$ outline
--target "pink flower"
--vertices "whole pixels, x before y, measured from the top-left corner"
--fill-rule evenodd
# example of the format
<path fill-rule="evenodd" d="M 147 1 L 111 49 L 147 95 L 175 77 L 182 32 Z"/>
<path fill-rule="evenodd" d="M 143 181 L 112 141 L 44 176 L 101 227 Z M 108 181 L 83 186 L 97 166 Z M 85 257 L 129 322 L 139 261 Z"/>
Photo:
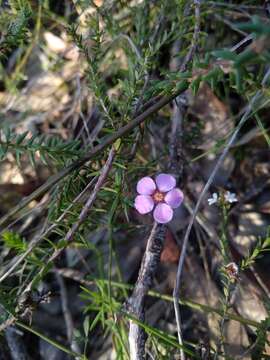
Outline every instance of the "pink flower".
<path fill-rule="evenodd" d="M 182 191 L 178 188 L 176 188 L 176 179 L 171 175 L 162 173 L 156 177 L 155 181 L 150 177 L 144 177 L 138 181 L 137 186 L 137 191 L 139 195 L 135 197 L 135 202 L 134 206 L 140 214 L 149 214 L 153 209 L 153 216 L 156 222 L 161 223 L 167 223 L 172 220 L 173 214 L 173 209 L 179 207 L 183 201 L 184 197 Z"/>

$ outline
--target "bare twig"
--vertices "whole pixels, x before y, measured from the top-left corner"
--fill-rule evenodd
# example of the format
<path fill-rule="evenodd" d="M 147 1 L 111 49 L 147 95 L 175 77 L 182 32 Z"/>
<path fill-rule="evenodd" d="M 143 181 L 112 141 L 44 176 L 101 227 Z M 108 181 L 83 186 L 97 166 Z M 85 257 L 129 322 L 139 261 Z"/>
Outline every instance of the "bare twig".
<path fill-rule="evenodd" d="M 235 51 L 239 49 L 240 47 L 248 42 L 249 42 L 254 39 L 254 34 L 250 34 L 248 35 L 238 43 L 229 49 L 232 51 Z"/>
<path fill-rule="evenodd" d="M 74 325 L 70 310 L 69 311 L 68 300 L 68 296 L 66 286 L 64 281 L 61 275 L 57 272 L 56 273 L 56 278 L 58 282 L 60 290 L 61 299 L 61 303 L 63 315 L 65 320 L 67 335 L 68 340 L 70 344 L 71 350 L 79 354 L 81 353 L 81 350 L 77 342 L 74 338 L 73 333 L 74 329 Z"/>
<path fill-rule="evenodd" d="M 17 319 L 13 316 L 10 316 L 8 319 L 0 324 L 0 333 L 6 329 L 7 328 L 14 324 L 15 324 L 16 320 Z"/>
<path fill-rule="evenodd" d="M 199 0 L 194 0 L 195 12 L 195 22 L 193 36 L 191 45 L 189 50 L 184 59 L 180 69 L 180 72 L 182 72 L 186 71 L 188 65 L 192 60 L 194 56 L 196 49 L 198 45 L 198 42 L 200 30 L 200 9 L 201 1 Z"/>
<path fill-rule="evenodd" d="M 146 296 L 153 283 L 153 277 L 156 272 L 159 262 L 167 226 L 154 223 L 149 237 L 147 241 L 147 245 L 140 269 L 137 281 L 132 294 L 128 301 L 128 311 L 140 321 L 144 321 L 144 304 Z M 144 359 L 145 351 L 145 341 L 146 339 L 144 331 L 140 326 L 131 320 L 130 321 L 129 336 L 130 358 L 132 360 L 139 360 Z"/>
<path fill-rule="evenodd" d="M 183 141 L 183 119 L 185 115 L 185 109 L 183 105 L 177 102 L 176 103 L 177 99 L 174 103 L 171 121 L 172 125 L 171 133 L 170 146 L 170 163 L 169 165 L 170 173 L 174 175 L 178 183 L 178 181 L 181 176 L 183 172 L 183 151 L 182 147 Z"/>
<path fill-rule="evenodd" d="M 183 132 L 183 128 L 184 106 L 180 102 L 180 94 L 173 103 L 173 107 L 171 119 L 171 125 L 170 146 L 169 148 L 170 152 L 169 172 L 174 175 L 178 182 L 183 172 L 183 158 L 182 154 Z M 171 56 L 172 58 L 170 66 L 171 71 L 177 71 L 180 66 L 180 60 L 179 56 L 175 57 L 180 53 L 181 48 L 181 44 L 180 40 L 176 40 L 172 48 L 172 52 Z"/>
<path fill-rule="evenodd" d="M 218 170 L 222 164 L 224 160 L 236 138 L 240 130 L 249 117 L 249 116 L 252 111 L 255 104 L 260 97 L 262 92 L 259 89 L 254 96 L 247 107 L 245 112 L 236 128 L 226 145 L 215 166 L 212 172 L 199 197 L 192 215 L 187 229 L 184 238 L 180 256 L 179 260 L 177 273 L 176 278 L 176 282 L 173 294 L 174 302 L 174 306 L 177 325 L 179 342 L 181 344 L 182 339 L 181 334 L 180 308 L 179 305 L 180 292 L 181 278 L 189 237 L 193 224 L 195 220 L 201 204 L 204 197 L 211 185 L 213 181 Z M 270 75 L 270 68 L 266 73 L 262 82 L 262 86 L 265 85 Z"/>

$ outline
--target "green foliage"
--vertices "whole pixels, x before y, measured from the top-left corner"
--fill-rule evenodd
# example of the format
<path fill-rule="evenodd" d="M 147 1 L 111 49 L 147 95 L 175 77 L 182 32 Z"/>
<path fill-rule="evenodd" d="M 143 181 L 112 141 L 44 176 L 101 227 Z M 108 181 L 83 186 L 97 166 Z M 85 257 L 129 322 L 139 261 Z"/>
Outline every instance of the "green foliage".
<path fill-rule="evenodd" d="M 104 332 L 104 337 L 107 332 L 111 333 L 115 341 L 115 348 L 117 355 L 119 359 L 125 359 L 126 356 L 128 356 L 128 350 L 126 346 L 127 342 L 127 335 L 124 322 L 120 320 L 121 321 L 115 321 L 115 316 L 119 312 L 121 305 L 118 298 L 116 293 L 112 294 L 113 293 L 108 292 L 108 285 L 101 280 L 96 282 L 96 291 L 91 291 L 88 289 L 83 287 L 82 298 L 86 300 L 88 304 L 86 305 L 85 312 L 93 315 L 92 320 L 87 319 L 88 323 L 84 326 L 84 331 L 91 334 L 91 333 L 96 327 L 100 325 L 105 333 Z"/>
<path fill-rule="evenodd" d="M 0 60 L 7 56 L 8 52 L 15 48 L 27 40 L 27 35 L 28 31 L 29 21 L 32 15 L 32 11 L 29 2 L 24 0 L 25 1 L 10 1 L 11 8 L 9 13 L 5 12 L 0 13 L 0 29 L 3 29 L 1 38 L 0 43 Z"/>
<path fill-rule="evenodd" d="M 108 110 L 109 105 L 109 101 L 106 92 L 106 86 L 103 80 L 103 75 L 99 68 L 102 61 L 104 57 L 104 31 L 100 29 L 100 14 L 95 14 L 97 15 L 87 17 L 87 26 L 90 28 L 89 39 L 91 42 L 91 53 L 88 48 L 88 43 L 78 31 L 78 26 L 75 24 L 71 25 L 69 29 L 69 33 L 73 40 L 80 50 L 84 55 L 88 65 L 87 74 L 89 81 L 89 85 L 95 96 L 100 106 L 100 108 L 104 113 L 104 114 L 113 127 L 112 112 L 110 107 Z"/>
<path fill-rule="evenodd" d="M 250 22 L 236 24 L 236 25 L 240 30 L 244 30 L 249 32 L 253 32 L 257 37 L 262 36 L 266 36 L 270 34 L 270 25 L 269 21 L 267 21 L 263 22 L 258 16 L 254 16 Z"/>
<path fill-rule="evenodd" d="M 102 1 L 98 6 L 93 2 L 78 0 L 67 6 L 67 2 L 59 2 L 61 11 L 53 12 L 53 1 L 38 2 L 23 0 L 12 0 L 0 16 L 0 58 L 3 62 L 1 71 L 1 86 L 23 91 L 18 85 L 18 78 L 28 85 L 31 79 L 27 65 L 31 66 L 30 55 L 46 57 L 46 70 L 60 72 L 67 62 L 66 53 L 52 54 L 46 48 L 42 35 L 46 30 L 56 34 L 69 33 L 68 41 L 80 49 L 81 72 L 78 76 L 78 85 L 74 86 L 75 73 L 65 81 L 71 99 L 78 97 L 77 92 L 82 92 L 85 85 L 93 98 L 93 110 L 97 107 L 98 119 L 102 129 L 91 139 L 92 116 L 85 126 L 90 133 L 87 141 L 70 139 L 66 142 L 58 136 L 35 135 L 30 132 L 18 133 L 13 125 L 0 131 L 0 161 L 8 160 L 14 156 L 22 172 L 25 164 L 42 165 L 52 173 L 69 165 L 89 152 L 94 145 L 106 142 L 106 137 L 130 122 L 135 115 L 141 113 L 144 105 L 156 96 L 169 95 L 176 91 L 197 93 L 203 83 L 207 82 L 223 103 L 227 104 L 231 95 L 237 99 L 237 105 L 248 104 L 257 90 L 262 90 L 260 98 L 249 118 L 255 118 L 269 145 L 269 137 L 259 111 L 269 106 L 269 90 L 267 86 L 262 89 L 261 82 L 270 59 L 267 38 L 270 34 L 268 21 L 262 22 L 255 17 L 246 23 L 236 24 L 228 31 L 226 23 L 213 24 L 215 12 L 223 15 L 223 7 L 231 9 L 232 2 L 218 2 L 214 5 L 201 1 L 200 29 L 196 54 L 187 65 L 187 71 L 171 70 L 171 50 L 175 42 L 179 40 L 179 50 L 175 56 L 182 61 L 190 50 L 195 26 L 194 6 L 185 0 L 121 2 Z M 109 175 L 98 194 L 86 220 L 75 234 L 71 245 L 65 241 L 66 235 L 78 220 L 85 203 L 93 193 L 96 182 L 104 166 L 109 151 L 99 152 L 83 166 L 71 171 L 65 179 L 54 185 L 46 198 L 41 199 L 42 214 L 38 216 L 38 229 L 30 227 L 39 239 L 37 247 L 31 253 L 1 285 L 0 304 L 8 303 L 11 309 L 16 308 L 18 295 L 28 288 L 32 291 L 44 280 L 49 280 L 58 265 L 48 261 L 55 251 L 70 247 L 59 266 L 85 265 L 86 271 L 91 274 L 91 286 L 82 288 L 82 298 L 84 302 L 84 320 L 74 329 L 75 339 L 84 344 L 84 354 L 80 357 L 53 341 L 36 332 L 37 336 L 77 358 L 87 358 L 96 334 L 110 338 L 118 359 L 128 359 L 128 323 L 131 319 L 121 307 L 127 298 L 130 287 L 124 286 L 121 265 L 118 256 L 118 247 L 135 237 L 146 224 L 138 223 L 129 208 L 133 207 L 135 184 L 139 177 L 154 174 L 167 166 L 171 108 L 168 106 L 154 116 L 164 124 L 159 127 L 157 150 L 152 147 L 153 130 L 148 122 L 113 143 L 116 153 Z M 229 207 L 224 207 L 221 216 L 220 243 L 222 259 L 221 264 L 221 282 L 222 292 L 219 309 L 196 306 L 203 312 L 214 313 L 221 316 L 219 346 L 216 356 L 221 356 L 221 347 L 224 343 L 224 324 L 230 313 L 232 293 L 238 284 L 238 279 L 231 280 L 224 268 L 232 260 L 228 241 Z M 148 347 L 157 359 L 172 359 L 180 347 L 175 334 L 171 334 L 168 327 L 164 330 L 136 320 L 149 336 Z M 5 231 L 2 236 L 3 248 L 11 249 L 3 259 L 3 269 L 9 269 L 10 253 L 23 256 L 33 238 L 30 230 L 19 234 L 20 226 L 15 224 L 16 231 Z M 189 145 L 193 145 L 195 135 L 199 138 L 205 121 L 197 122 L 188 116 L 183 119 L 183 126 L 196 124 L 197 132 L 185 133 L 183 139 L 188 163 L 190 155 L 200 157 L 221 151 L 229 134 L 220 139 L 206 153 L 189 152 Z M 251 267 L 270 247 L 269 236 L 259 240 L 249 256 L 241 262 L 241 271 Z M 243 38 L 236 30 L 252 32 L 257 43 L 235 52 L 224 42 L 220 45 L 219 36 L 229 38 L 230 47 Z M 263 356 L 269 322 L 265 321 L 258 325 L 256 346 L 254 353 L 258 359 Z M 66 119 L 61 124 L 69 135 L 75 123 L 80 121 L 88 104 L 88 97 L 81 101 L 78 113 L 74 106 L 74 123 Z M 6 73 L 4 63 L 10 61 L 15 52 L 14 73 Z M 238 124 L 240 105 L 236 114 L 230 114 L 233 123 Z M 0 308 L 0 322 L 9 319 L 6 312 L 2 313 Z M 190 345 L 186 352 L 192 358 L 197 358 Z M 250 325 L 249 321 L 238 316 L 234 320 Z M 75 201 L 89 183 L 92 184 L 79 200 Z M 79 260 L 68 259 L 71 252 L 75 252 Z M 123 286 L 114 288 L 115 279 Z M 9 109 L 0 116 L 10 116 Z M 31 331 L 32 327 L 22 326 L 24 330 Z M 167 132 L 163 140 L 163 125 Z M 51 225 L 54 230 L 45 233 Z M 160 156 L 154 156 L 154 149 Z M 20 114 L 27 119 L 28 114 Z M 27 213 L 22 213 L 23 220 Z M 134 269 L 129 269 L 133 276 Z"/>
<path fill-rule="evenodd" d="M 9 231 L 4 231 L 2 235 L 2 239 L 4 243 L 7 248 L 16 250 L 18 252 L 23 252 L 27 250 L 27 245 L 24 238 L 23 240 L 20 235 L 17 233 L 16 233 Z"/>
<path fill-rule="evenodd" d="M 49 165 L 51 162 L 62 166 L 75 159 L 81 154 L 79 147 L 80 143 L 77 141 L 64 142 L 61 138 L 32 135 L 28 132 L 25 132 L 21 134 L 17 134 L 9 129 L 11 128 L 6 128 L 2 133 L 0 140 L 0 161 L 4 159 L 9 152 L 13 152 L 16 158 L 17 163 L 20 167 L 22 155 L 23 156 L 27 155 L 31 164 L 34 168 L 38 156 L 44 165 Z"/>
<path fill-rule="evenodd" d="M 269 252 L 270 250 L 270 227 L 265 238 L 259 238 L 254 248 L 251 252 L 246 258 L 241 261 L 241 269 L 244 270 L 248 268 L 258 259 L 262 256 L 264 252 Z"/>
<path fill-rule="evenodd" d="M 252 352 L 252 355 L 254 359 L 264 359 L 264 352 L 266 347 L 269 343 L 268 338 L 268 334 L 270 327 L 270 313 L 267 318 L 260 323 L 260 327 L 256 332 L 256 337 L 255 346 Z"/>

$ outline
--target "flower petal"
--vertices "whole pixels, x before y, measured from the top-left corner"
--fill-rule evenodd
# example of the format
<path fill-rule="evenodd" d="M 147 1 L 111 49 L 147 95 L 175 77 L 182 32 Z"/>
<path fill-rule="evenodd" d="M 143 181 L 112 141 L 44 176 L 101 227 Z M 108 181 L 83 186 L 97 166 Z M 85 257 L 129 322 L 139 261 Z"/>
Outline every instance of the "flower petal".
<path fill-rule="evenodd" d="M 151 196 L 145 195 L 138 195 L 135 199 L 135 203 L 134 205 L 137 211 L 141 214 L 146 214 L 152 211 L 152 210 L 154 206 L 154 202 Z"/>
<path fill-rule="evenodd" d="M 155 221 L 159 223 L 167 223 L 172 220 L 173 215 L 173 211 L 171 207 L 168 205 L 164 203 L 159 203 L 156 207 L 153 214 Z"/>
<path fill-rule="evenodd" d="M 209 206 L 210 206 L 218 202 L 218 195 L 217 193 L 213 193 L 211 198 L 209 198 L 207 199 Z"/>
<path fill-rule="evenodd" d="M 225 201 L 227 201 L 229 203 L 233 203 L 238 201 L 235 193 L 231 193 L 230 191 L 227 191 L 224 196 L 225 197 Z"/>
<path fill-rule="evenodd" d="M 174 188 L 176 185 L 176 179 L 171 175 L 162 173 L 156 177 L 156 183 L 159 190 L 159 191 L 163 192 L 167 192 Z"/>
<path fill-rule="evenodd" d="M 154 181 L 151 177 L 144 177 L 138 181 L 137 186 L 137 192 L 142 195 L 152 195 L 156 189 L 156 185 Z"/>
<path fill-rule="evenodd" d="M 165 201 L 168 205 L 174 209 L 175 208 L 179 207 L 183 201 L 184 197 L 184 196 L 183 192 L 179 189 L 177 188 L 175 188 L 171 190 L 165 195 Z"/>

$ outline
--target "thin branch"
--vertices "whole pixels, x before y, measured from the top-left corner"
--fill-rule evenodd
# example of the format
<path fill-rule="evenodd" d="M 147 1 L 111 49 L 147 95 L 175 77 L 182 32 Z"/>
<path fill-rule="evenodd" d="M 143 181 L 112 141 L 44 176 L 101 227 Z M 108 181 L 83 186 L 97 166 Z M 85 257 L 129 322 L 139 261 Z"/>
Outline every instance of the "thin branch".
<path fill-rule="evenodd" d="M 59 285 L 60 290 L 61 302 L 62 310 L 65 321 L 66 327 L 67 337 L 70 344 L 71 350 L 79 354 L 81 353 L 81 350 L 77 342 L 74 338 L 74 324 L 68 304 L 68 296 L 66 286 L 64 281 L 62 277 L 59 273 L 56 272 L 56 278 Z"/>
<path fill-rule="evenodd" d="M 248 35 L 238 43 L 229 49 L 232 51 L 235 51 L 239 49 L 240 47 L 248 42 L 252 41 L 254 39 L 254 35 L 253 33 Z"/>
<path fill-rule="evenodd" d="M 145 298 L 153 283 L 153 278 L 159 264 L 161 252 L 163 247 L 163 243 L 166 231 L 166 225 L 159 225 L 155 222 L 153 226 L 149 237 L 147 241 L 147 245 L 138 276 L 133 292 L 127 303 L 128 311 L 131 315 L 136 317 L 139 321 L 144 321 L 144 306 Z M 145 353 L 145 346 L 146 336 L 144 331 L 138 324 L 131 320 L 130 319 L 129 336 L 130 358 L 132 360 L 139 360 L 144 359 Z"/>
<path fill-rule="evenodd" d="M 10 268 L 3 271 L 3 275 L 0 278 L 0 283 L 4 281 L 27 257 L 41 242 L 44 238 L 48 236 L 63 220 L 67 214 L 68 214 L 71 209 L 83 196 L 92 186 L 96 178 L 93 178 L 83 190 L 72 202 L 52 225 L 44 231 L 43 230 L 35 237 L 34 238 L 29 245 L 27 250 L 21 255 L 18 257 Z"/>
<path fill-rule="evenodd" d="M 115 150 L 113 146 L 109 153 L 109 155 L 97 181 L 92 193 L 84 206 L 80 214 L 77 222 L 73 224 L 73 225 L 66 235 L 64 241 L 66 244 L 70 244 L 73 240 L 75 235 L 79 228 L 85 220 L 87 217 L 90 210 L 93 205 L 99 191 L 103 185 L 108 175 L 112 165 L 115 154 Z M 54 254 L 50 257 L 49 262 L 50 262 L 56 259 L 62 252 L 67 245 L 66 246 L 60 249 L 55 250 Z"/>
<path fill-rule="evenodd" d="M 179 302 L 180 294 L 181 277 L 183 269 L 184 262 L 186 254 L 188 242 L 191 230 L 203 199 L 211 185 L 214 179 L 216 174 L 223 162 L 243 125 L 244 125 L 253 109 L 253 107 L 258 99 L 259 99 L 262 93 L 261 90 L 256 92 L 254 96 L 251 100 L 245 112 L 235 130 L 231 137 L 227 143 L 214 168 L 198 199 L 187 229 L 184 238 L 180 256 L 179 260 L 175 287 L 173 292 L 174 304 L 175 313 L 178 333 L 179 343 L 181 344 L 182 339 L 181 336 L 181 322 Z M 262 82 L 262 86 L 265 85 L 270 75 L 270 68 L 266 73 Z"/>
<path fill-rule="evenodd" d="M 80 214 L 77 222 L 75 222 L 66 235 L 64 239 L 64 246 L 58 249 L 55 249 L 53 253 L 50 257 L 45 265 L 41 268 L 37 277 L 41 276 L 41 275 L 46 268 L 48 263 L 52 263 L 56 258 L 60 256 L 64 249 L 73 241 L 76 234 L 82 224 L 86 219 L 88 215 L 90 210 L 93 205 L 99 191 L 103 185 L 108 175 L 112 165 L 115 154 L 115 150 L 113 146 L 110 151 L 106 162 L 102 169 L 98 179 L 92 192 L 89 198 L 83 208 Z M 29 291 L 36 279 L 34 276 L 34 279 L 30 282 L 25 291 Z"/>
<path fill-rule="evenodd" d="M 16 320 L 16 319 L 12 314 L 7 320 L 3 321 L 0 325 L 0 333 L 10 326 L 15 324 Z"/>
<path fill-rule="evenodd" d="M 172 175 L 174 175 L 178 182 L 182 176 L 183 170 L 183 156 L 182 152 L 183 138 L 183 121 L 185 110 L 184 106 L 180 103 L 181 95 L 174 100 L 173 104 L 173 108 L 171 118 L 171 125 L 170 144 L 169 149 L 170 153 L 169 170 Z M 177 71 L 180 66 L 180 58 L 175 56 L 180 53 L 181 47 L 180 40 L 176 40 L 173 46 L 171 56 L 172 58 L 170 66 L 171 71 Z"/>
<path fill-rule="evenodd" d="M 194 0 L 195 12 L 195 22 L 193 36 L 191 45 L 189 50 L 184 59 L 180 69 L 180 72 L 185 72 L 189 63 L 191 62 L 193 58 L 198 45 L 199 36 L 200 30 L 200 9 L 201 1 L 199 0 Z"/>

